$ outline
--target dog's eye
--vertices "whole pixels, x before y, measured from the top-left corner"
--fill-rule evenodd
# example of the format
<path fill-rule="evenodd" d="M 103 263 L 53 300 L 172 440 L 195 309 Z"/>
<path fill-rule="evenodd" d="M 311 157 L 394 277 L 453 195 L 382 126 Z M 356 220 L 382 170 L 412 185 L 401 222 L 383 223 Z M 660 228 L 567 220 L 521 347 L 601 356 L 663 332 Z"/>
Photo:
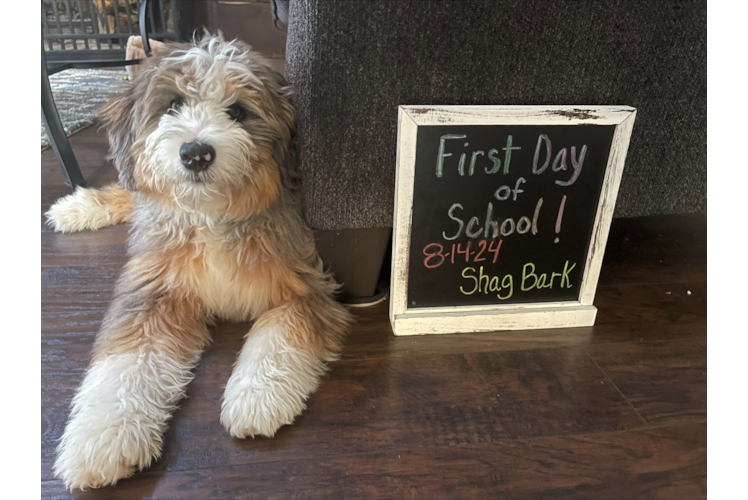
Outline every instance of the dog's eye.
<path fill-rule="evenodd" d="M 237 121 L 241 121 L 246 117 L 246 113 L 245 109 L 238 104 L 234 104 L 228 107 L 228 112 L 229 116 L 233 119 Z"/>
<path fill-rule="evenodd" d="M 183 97 L 178 96 L 171 100 L 169 109 L 167 111 L 169 114 L 174 115 L 177 113 L 182 106 L 184 102 L 184 101 Z"/>

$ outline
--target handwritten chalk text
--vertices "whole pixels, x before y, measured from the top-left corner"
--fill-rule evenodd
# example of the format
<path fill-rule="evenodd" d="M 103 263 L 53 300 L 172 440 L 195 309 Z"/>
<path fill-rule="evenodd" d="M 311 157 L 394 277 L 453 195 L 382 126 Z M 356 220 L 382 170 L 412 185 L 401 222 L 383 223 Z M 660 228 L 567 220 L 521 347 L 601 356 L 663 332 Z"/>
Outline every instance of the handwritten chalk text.
<path fill-rule="evenodd" d="M 488 294 L 494 292 L 499 300 L 505 300 L 513 296 L 515 279 L 509 272 L 501 277 L 486 273 L 481 265 L 477 270 L 473 267 L 465 267 L 461 273 L 461 277 L 467 281 L 458 288 L 463 295 L 472 295 L 478 293 Z M 572 282 L 570 274 L 576 268 L 576 263 L 570 264 L 567 259 L 562 272 L 555 272 L 536 274 L 536 266 L 532 263 L 526 263 L 523 268 L 520 286 L 520 292 L 527 292 L 535 289 L 572 288 Z"/>
<path fill-rule="evenodd" d="M 453 156 L 454 152 L 447 152 L 447 141 L 455 141 L 468 138 L 463 134 L 446 134 L 440 137 L 439 146 L 436 164 L 436 177 L 442 177 L 444 172 L 444 159 Z M 504 162 L 503 175 L 509 174 L 512 151 L 520 150 L 521 148 L 512 145 L 513 141 L 512 135 L 508 135 L 505 147 L 501 148 L 504 152 Z M 501 160 L 497 155 L 499 151 L 496 149 L 489 149 L 487 159 L 493 162 L 491 166 L 484 166 L 483 169 L 486 174 L 496 174 L 501 168 Z M 469 177 L 474 175 L 478 158 L 486 156 L 485 150 L 475 150 L 471 152 L 467 174 Z M 460 176 L 466 176 L 465 168 L 467 156 L 467 152 L 462 152 L 459 157 L 457 168 Z M 463 141 L 463 148 L 469 147 L 469 141 Z M 454 149 L 452 142 L 449 148 Z"/>
<path fill-rule="evenodd" d="M 446 231 L 441 232 L 443 237 L 447 241 L 455 240 L 464 235 L 472 239 L 484 238 L 489 239 L 495 239 L 501 236 L 509 236 L 515 233 L 520 234 L 525 234 L 529 232 L 535 236 L 538 232 L 538 221 L 543 203 L 543 198 L 539 198 L 532 219 L 527 216 L 522 216 L 516 221 L 512 218 L 506 218 L 501 223 L 493 219 L 493 203 L 488 203 L 485 221 L 482 225 L 479 217 L 472 217 L 467 223 L 457 215 L 465 208 L 459 203 L 453 204 L 447 212 L 448 217 L 459 225 L 453 234 L 448 236 Z"/>

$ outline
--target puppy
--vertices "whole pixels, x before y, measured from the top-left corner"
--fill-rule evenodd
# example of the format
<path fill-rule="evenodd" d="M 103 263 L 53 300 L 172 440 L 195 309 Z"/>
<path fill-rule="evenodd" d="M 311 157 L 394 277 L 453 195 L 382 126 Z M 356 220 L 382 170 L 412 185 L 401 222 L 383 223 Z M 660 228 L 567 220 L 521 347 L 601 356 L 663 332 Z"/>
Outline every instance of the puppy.
<path fill-rule="evenodd" d="M 310 228 L 303 221 L 298 197 L 294 145 L 294 113 L 285 81 L 240 42 L 226 42 L 219 36 L 209 36 L 191 45 L 173 46 L 145 62 L 130 88 L 107 104 L 102 111 L 120 184 L 101 189 L 81 189 L 57 202 L 46 215 L 54 229 L 67 232 L 98 228 L 130 220 L 129 259 L 116 286 L 115 297 L 94 344 L 91 364 L 74 398 L 68 423 L 59 445 L 55 471 L 70 489 L 110 485 L 148 466 L 160 456 L 166 424 L 183 393 L 209 337 L 207 325 L 216 317 L 234 320 L 255 320 L 224 391 L 220 420 L 232 437 L 271 436 L 283 425 L 291 424 L 305 407 L 305 401 L 316 388 L 328 362 L 337 358 L 351 319 L 347 310 L 332 298 L 338 286 L 322 268 Z"/>

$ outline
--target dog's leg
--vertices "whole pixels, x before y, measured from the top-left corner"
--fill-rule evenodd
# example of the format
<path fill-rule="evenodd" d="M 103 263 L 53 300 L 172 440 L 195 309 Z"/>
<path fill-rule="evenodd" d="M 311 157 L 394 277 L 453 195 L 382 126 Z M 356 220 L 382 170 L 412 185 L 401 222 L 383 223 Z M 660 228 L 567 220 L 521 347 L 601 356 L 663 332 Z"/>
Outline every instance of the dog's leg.
<path fill-rule="evenodd" d="M 130 192 L 116 183 L 102 188 L 77 188 L 75 192 L 57 201 L 46 214 L 49 225 L 59 232 L 75 232 L 85 230 L 95 230 L 128 220 L 133 210 L 133 205 Z"/>
<path fill-rule="evenodd" d="M 345 308 L 327 297 L 317 297 L 316 299 L 298 298 L 265 313 L 256 322 L 250 332 L 225 390 L 220 421 L 232 436 L 243 438 L 258 435 L 272 437 L 281 426 L 289 424 L 305 409 L 305 401 L 317 388 L 320 377 L 326 369 L 326 362 L 337 358 L 343 337 L 350 323 L 350 316 Z"/>
<path fill-rule="evenodd" d="M 69 488 L 99 487 L 112 484 L 133 474 L 134 470 L 148 467 L 161 453 L 162 437 L 175 406 L 192 377 L 191 371 L 208 339 L 208 334 L 202 306 L 196 298 L 167 286 L 143 264 L 132 259 L 120 280 L 114 301 L 95 343 L 93 360 L 84 379 L 73 400 L 70 417 L 59 446 L 55 472 Z"/>

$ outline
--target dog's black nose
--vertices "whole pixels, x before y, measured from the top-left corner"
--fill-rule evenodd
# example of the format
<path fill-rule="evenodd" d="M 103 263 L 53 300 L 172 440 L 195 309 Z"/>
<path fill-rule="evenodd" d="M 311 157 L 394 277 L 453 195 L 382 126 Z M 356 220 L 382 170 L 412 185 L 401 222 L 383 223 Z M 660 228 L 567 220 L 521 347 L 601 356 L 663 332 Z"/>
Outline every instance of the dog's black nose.
<path fill-rule="evenodd" d="M 215 158 L 215 151 L 213 147 L 196 141 L 183 144 L 179 149 L 180 159 L 183 165 L 188 169 L 194 172 L 200 172 L 205 170 L 211 165 Z"/>

